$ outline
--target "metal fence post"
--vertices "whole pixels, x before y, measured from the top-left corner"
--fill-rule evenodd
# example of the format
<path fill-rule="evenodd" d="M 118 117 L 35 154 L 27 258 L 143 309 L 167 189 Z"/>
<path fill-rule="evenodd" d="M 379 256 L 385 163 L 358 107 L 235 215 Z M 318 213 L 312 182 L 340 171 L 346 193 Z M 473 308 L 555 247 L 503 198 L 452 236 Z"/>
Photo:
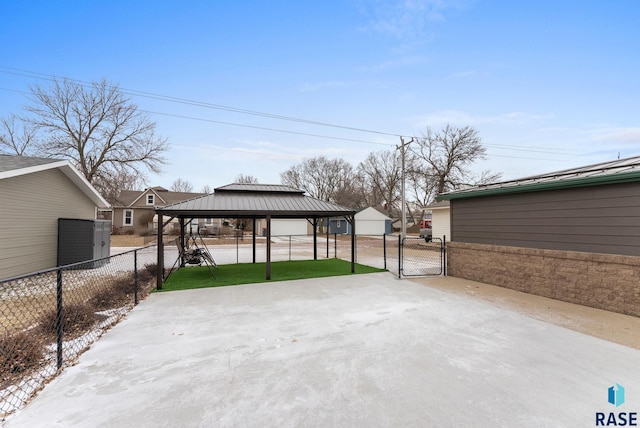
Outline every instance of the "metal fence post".
<path fill-rule="evenodd" d="M 288 260 L 291 261 L 291 257 L 292 243 L 292 235 L 289 235 L 289 249 Z"/>
<path fill-rule="evenodd" d="M 138 282 L 138 278 L 137 257 L 137 250 L 135 250 L 134 253 L 134 305 L 138 305 L 139 301 L 138 294 L 139 283 Z"/>
<path fill-rule="evenodd" d="M 398 235 L 398 279 L 402 279 L 402 234 Z"/>
<path fill-rule="evenodd" d="M 125 293 L 137 303 L 142 301 L 153 286 L 162 282 L 162 268 L 163 252 L 159 250 L 157 272 L 152 265 L 145 265 L 147 251 L 154 252 L 149 246 L 101 258 L 97 258 L 66 265 L 59 265 L 46 270 L 0 280 L 0 290 L 16 297 L 17 305 L 0 305 L 0 316 L 5 321 L 3 333 L 20 333 L 19 340 L 0 342 L 0 353 L 11 358 L 8 365 L 0 368 L 3 376 L 7 370 L 12 370 L 9 377 L 2 379 L 3 383 L 0 400 L 0 419 L 24 407 L 27 402 L 50 378 L 58 375 L 108 329 L 122 318 L 122 310 L 129 312 L 134 307 L 128 304 L 122 306 L 121 298 Z M 84 314 L 112 311 L 106 324 L 101 317 L 91 320 L 84 318 Z M 32 292 L 49 298 L 34 300 Z M 46 330 L 28 327 L 36 325 Z M 158 248 L 162 248 L 160 238 Z M 82 311 L 76 313 L 76 307 Z M 134 297 L 129 293 L 134 290 Z"/>
<path fill-rule="evenodd" d="M 236 264 L 239 264 L 239 239 L 237 231 L 235 234 L 236 240 Z"/>
<path fill-rule="evenodd" d="M 337 233 L 334 233 L 334 258 L 337 258 Z"/>
<path fill-rule="evenodd" d="M 62 269 L 58 267 L 57 272 L 57 298 L 56 302 L 57 306 L 56 324 L 57 330 L 56 329 L 57 343 L 57 369 L 61 369 L 63 362 L 63 348 L 62 350 L 63 342 L 63 298 L 62 294 L 63 290 Z"/>
<path fill-rule="evenodd" d="M 329 230 L 327 226 L 326 233 L 326 257 L 328 260 L 330 252 L 330 247 L 329 249 L 330 242 L 329 244 L 330 239 Z"/>
<path fill-rule="evenodd" d="M 383 234 L 383 256 L 384 270 L 387 270 L 387 264 L 386 245 L 386 234 Z"/>
<path fill-rule="evenodd" d="M 443 235 L 442 248 L 442 253 L 443 261 L 442 259 L 443 272 L 443 276 L 447 277 L 447 258 L 446 239 L 446 235 Z"/>

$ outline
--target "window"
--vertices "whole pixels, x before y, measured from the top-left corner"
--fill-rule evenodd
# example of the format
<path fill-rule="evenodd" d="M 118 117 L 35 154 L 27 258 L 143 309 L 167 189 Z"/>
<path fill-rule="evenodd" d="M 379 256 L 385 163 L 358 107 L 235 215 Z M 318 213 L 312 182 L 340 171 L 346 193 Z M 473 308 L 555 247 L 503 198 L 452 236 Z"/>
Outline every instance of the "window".
<path fill-rule="evenodd" d="M 132 226 L 133 224 L 133 210 L 124 210 L 123 215 L 123 225 L 126 226 Z"/>
<path fill-rule="evenodd" d="M 149 205 L 154 205 L 155 203 L 155 195 L 151 194 L 148 194 L 147 197 L 146 204 Z"/>

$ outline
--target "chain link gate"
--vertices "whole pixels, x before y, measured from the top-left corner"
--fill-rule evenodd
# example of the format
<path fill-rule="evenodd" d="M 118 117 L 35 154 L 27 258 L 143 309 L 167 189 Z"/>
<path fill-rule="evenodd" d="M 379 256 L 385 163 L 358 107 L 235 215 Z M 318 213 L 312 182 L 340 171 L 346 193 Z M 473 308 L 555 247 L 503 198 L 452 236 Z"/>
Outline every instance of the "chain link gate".
<path fill-rule="evenodd" d="M 435 238 L 430 242 L 426 242 L 424 238 L 416 237 L 406 237 L 401 240 L 399 248 L 399 279 L 403 276 L 434 276 L 446 274 L 445 265 L 445 243 L 440 238 Z"/>

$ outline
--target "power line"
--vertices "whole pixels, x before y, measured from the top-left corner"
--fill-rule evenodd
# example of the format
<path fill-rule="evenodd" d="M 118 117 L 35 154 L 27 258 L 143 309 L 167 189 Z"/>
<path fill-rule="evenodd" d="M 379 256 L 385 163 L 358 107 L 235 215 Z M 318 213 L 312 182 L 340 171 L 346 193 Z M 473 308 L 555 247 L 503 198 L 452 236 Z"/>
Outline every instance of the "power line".
<path fill-rule="evenodd" d="M 129 95 L 206 108 L 274 119 L 313 125 L 381 135 L 397 137 L 412 138 L 404 135 L 330 123 L 263 112 L 177 97 L 130 89 L 121 88 L 118 86 L 106 85 L 112 88 L 116 88 Z M 313 137 L 386 146 L 393 146 L 395 144 L 374 142 L 365 140 L 330 136 L 326 135 L 294 131 L 276 128 L 258 126 L 201 118 L 190 116 L 159 112 L 139 110 L 146 113 L 219 124 L 292 134 Z M 33 78 L 50 81 L 65 79 L 84 87 L 91 88 L 94 83 L 82 80 L 25 70 L 4 66 L 0 66 L 1 73 Z M 569 149 L 507 145 L 501 144 L 483 144 L 489 148 L 493 148 L 516 151 L 550 154 L 568 155 L 574 152 Z M 23 91 L 5 88 L 0 88 L 2 90 L 31 95 Z"/>
<path fill-rule="evenodd" d="M 286 133 L 320 138 L 324 138 L 344 141 L 357 142 L 369 144 L 388 146 L 393 146 L 393 144 L 387 143 L 382 143 L 363 140 L 354 139 L 339 137 L 329 136 L 318 134 L 307 133 L 295 131 L 273 128 L 242 124 L 195 117 L 189 116 L 166 113 L 144 110 L 139 110 L 139 111 L 150 114 L 160 115 L 179 118 L 227 125 L 241 127 Z"/>
<path fill-rule="evenodd" d="M 258 155 L 264 158 L 281 159 L 286 159 L 299 160 L 304 158 L 304 155 L 300 155 L 278 152 L 269 152 L 262 150 L 255 150 L 239 148 L 232 148 L 214 145 L 199 145 L 191 144 L 177 143 L 173 146 L 179 147 L 192 148 L 200 150 L 224 151 L 244 154 L 245 155 Z"/>
<path fill-rule="evenodd" d="M 114 86 L 124 93 L 137 96 L 189 105 L 250 115 L 314 125 L 375 134 L 399 137 L 400 133 L 392 133 L 368 129 L 306 119 L 287 116 L 228 106 L 183 98 L 124 88 Z M 91 86 L 92 82 L 76 79 L 18 69 L 4 66 L 0 66 L 0 70 L 3 73 L 52 81 L 64 79 L 86 86 Z M 1 69 L 12 70 L 14 71 L 6 71 Z"/>

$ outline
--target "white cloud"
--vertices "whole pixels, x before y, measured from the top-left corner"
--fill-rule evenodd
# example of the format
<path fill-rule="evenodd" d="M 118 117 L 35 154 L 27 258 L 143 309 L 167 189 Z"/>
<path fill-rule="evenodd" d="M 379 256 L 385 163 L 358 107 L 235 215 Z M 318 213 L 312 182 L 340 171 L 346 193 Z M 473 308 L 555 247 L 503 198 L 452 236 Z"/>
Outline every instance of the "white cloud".
<path fill-rule="evenodd" d="M 313 92 L 324 89 L 331 88 L 336 88 L 345 87 L 349 85 L 345 82 L 341 81 L 325 81 L 323 82 L 314 82 L 316 83 L 307 82 L 300 84 L 298 89 L 302 92 Z"/>
<path fill-rule="evenodd" d="M 616 127 L 605 124 L 593 124 L 581 127 L 549 127 L 541 129 L 542 132 L 562 139 L 568 142 L 572 142 L 582 145 L 583 149 L 590 148 L 597 150 L 607 147 L 609 151 L 612 146 L 618 147 L 635 148 L 640 152 L 640 127 Z M 599 147 L 594 145 L 599 143 Z"/>
<path fill-rule="evenodd" d="M 599 131 L 602 133 L 593 140 L 603 142 L 608 142 L 626 145 L 629 144 L 634 144 L 640 151 L 640 127 L 629 127 L 627 128 L 606 128 Z"/>
<path fill-rule="evenodd" d="M 467 77 L 474 76 L 478 74 L 478 71 L 474 70 L 467 70 L 469 71 L 464 71 L 453 73 L 453 77 Z"/>
<path fill-rule="evenodd" d="M 442 22 L 446 20 L 445 14 L 447 10 L 465 8 L 473 1 L 465 0 L 381 0 L 370 2 L 362 2 L 361 11 L 370 19 L 363 29 L 391 36 L 400 39 L 409 39 L 413 40 L 424 39 L 427 32 L 428 23 Z"/>
<path fill-rule="evenodd" d="M 445 110 L 416 117 L 413 121 L 416 126 L 423 129 L 427 127 L 441 126 L 448 124 L 459 126 L 488 124 L 519 125 L 534 123 L 549 117 L 547 115 L 524 113 L 526 112 L 509 112 L 496 115 L 482 116 L 484 115 L 475 115 L 468 112 L 456 110 Z"/>
<path fill-rule="evenodd" d="M 386 70 L 429 63 L 428 60 L 422 57 L 414 55 L 410 56 L 405 56 L 392 60 L 385 61 L 381 63 L 373 65 L 360 67 L 359 70 L 363 72 L 375 72 L 386 71 Z"/>

